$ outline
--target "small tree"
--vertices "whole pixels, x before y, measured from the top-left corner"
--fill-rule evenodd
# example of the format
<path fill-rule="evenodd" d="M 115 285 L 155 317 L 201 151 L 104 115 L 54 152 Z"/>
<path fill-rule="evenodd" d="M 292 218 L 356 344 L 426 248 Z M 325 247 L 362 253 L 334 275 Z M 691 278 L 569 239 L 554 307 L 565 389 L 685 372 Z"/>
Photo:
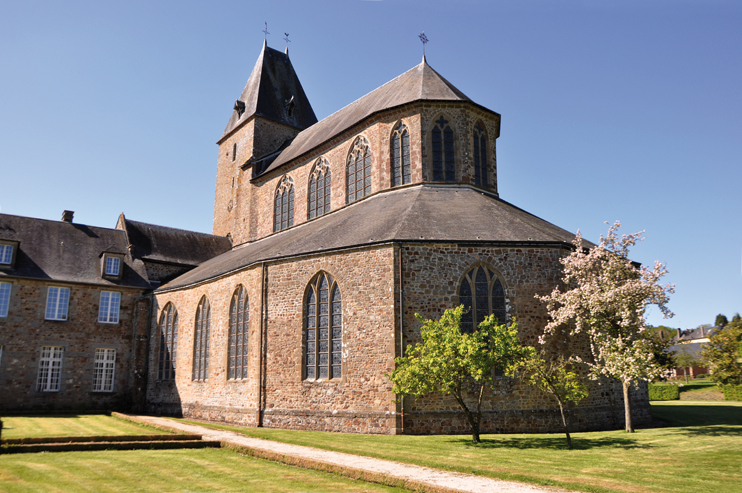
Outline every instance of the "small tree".
<path fill-rule="evenodd" d="M 676 368 L 683 368 L 686 384 L 689 380 L 688 377 L 689 369 L 693 367 L 697 367 L 701 365 L 701 363 L 696 356 L 689 352 L 687 348 L 683 348 L 673 356 L 673 360 Z"/>
<path fill-rule="evenodd" d="M 579 231 L 574 242 L 575 250 L 560 261 L 564 267 L 564 288 L 557 287 L 548 296 L 536 296 L 546 303 L 552 320 L 546 325 L 545 334 L 552 334 L 560 327 L 568 327 L 572 334 L 585 333 L 588 337 L 592 358 L 582 360 L 590 366 L 591 377 L 596 379 L 602 376 L 618 379 L 622 382 L 625 408 L 626 432 L 634 432 L 631 419 L 630 387 L 635 381 L 655 379 L 666 372 L 654 359 L 652 343 L 644 335 L 646 324 L 644 313 L 647 304 L 656 304 L 665 317 L 673 316 L 666 305 L 674 289 L 673 285 L 660 285 L 659 280 L 668 272 L 663 264 L 655 262 L 653 269 L 638 266 L 629 259 L 629 249 L 642 239 L 640 232 L 618 237 L 617 232 L 621 222 L 616 222 L 609 228 L 607 236 L 601 236 L 599 245 L 592 248 L 584 248 Z"/>
<path fill-rule="evenodd" d="M 460 306 L 454 309 L 448 309 L 439 320 L 426 320 L 416 314 L 419 321 L 423 324 L 421 330 L 422 343 L 409 346 L 404 357 L 396 358 L 396 369 L 388 376 L 394 385 L 393 392 L 401 396 L 410 395 L 417 397 L 435 392 L 451 395 L 463 411 L 470 426 L 473 441 L 479 444 L 484 388 L 493 384 L 496 369 L 507 371 L 512 364 L 529 352 L 520 345 L 517 335 L 517 325 L 514 320 L 511 325 L 499 324 L 493 315 L 487 316 L 474 333 L 461 333 L 460 322 L 464 307 Z"/>
<path fill-rule="evenodd" d="M 730 384 L 738 385 L 742 384 L 742 347 L 742 321 L 734 319 L 711 337 L 708 344 L 703 345 L 702 359 L 708 364 L 711 371 L 711 379 L 721 385 Z"/>
<path fill-rule="evenodd" d="M 718 314 L 715 319 L 715 321 L 714 325 L 720 327 L 724 327 L 728 322 L 728 320 L 726 316 L 722 314 Z"/>
<path fill-rule="evenodd" d="M 587 386 L 576 371 L 572 370 L 572 363 L 562 356 L 546 357 L 543 352 L 532 351 L 529 355 L 512 366 L 509 373 L 512 377 L 517 373 L 521 374 L 525 382 L 553 396 L 558 403 L 569 450 L 573 448 L 570 433 L 570 429 L 564 408 L 569 401 L 577 404 L 588 395 Z"/>

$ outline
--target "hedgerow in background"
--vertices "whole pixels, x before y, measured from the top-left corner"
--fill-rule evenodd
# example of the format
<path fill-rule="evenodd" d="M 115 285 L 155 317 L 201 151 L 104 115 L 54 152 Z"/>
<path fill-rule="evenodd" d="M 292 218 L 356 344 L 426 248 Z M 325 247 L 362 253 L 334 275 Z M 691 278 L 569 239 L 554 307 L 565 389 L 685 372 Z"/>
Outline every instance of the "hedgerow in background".
<path fill-rule="evenodd" d="M 648 385 L 649 401 L 660 401 L 679 400 L 679 389 L 677 385 L 661 384 L 655 384 L 651 383 Z"/>
<path fill-rule="evenodd" d="M 655 360 L 653 343 L 645 335 L 647 326 L 644 314 L 647 305 L 656 304 L 667 319 L 673 315 L 666 305 L 674 288 L 672 284 L 662 285 L 658 282 L 667 272 L 665 265 L 656 261 L 652 269 L 637 265 L 629 259 L 629 249 L 643 239 L 640 232 L 618 237 L 619 222 L 614 222 L 605 237 L 601 236 L 599 246 L 585 248 L 579 230 L 574 241 L 575 251 L 560 260 L 564 267 L 563 288 L 557 287 L 549 295 L 536 297 L 546 303 L 551 319 L 545 329 L 545 337 L 567 328 L 572 335 L 581 333 L 588 334 L 592 358 L 581 358 L 589 366 L 591 377 L 595 379 L 602 377 L 616 378 L 622 382 L 625 408 L 626 432 L 633 432 L 629 387 L 641 380 L 651 380 L 664 375 L 667 371 Z"/>

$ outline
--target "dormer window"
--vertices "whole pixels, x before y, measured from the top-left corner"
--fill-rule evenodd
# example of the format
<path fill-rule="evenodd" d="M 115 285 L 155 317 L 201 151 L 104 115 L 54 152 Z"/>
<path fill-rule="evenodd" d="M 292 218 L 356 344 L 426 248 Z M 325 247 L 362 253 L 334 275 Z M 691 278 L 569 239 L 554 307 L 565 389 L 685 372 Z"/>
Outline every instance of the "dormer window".
<path fill-rule="evenodd" d="M 16 252 L 18 246 L 18 242 L 4 241 L 0 239 L 0 268 L 12 268 L 15 262 Z"/>
<path fill-rule="evenodd" d="M 238 118 L 240 118 L 244 112 L 246 107 L 244 102 L 239 100 L 236 100 L 234 107 L 234 109 L 237 113 L 238 114 Z"/>
<path fill-rule="evenodd" d="M 105 253 L 102 258 L 102 276 L 109 278 L 120 278 L 122 272 L 123 256 L 115 254 Z"/>

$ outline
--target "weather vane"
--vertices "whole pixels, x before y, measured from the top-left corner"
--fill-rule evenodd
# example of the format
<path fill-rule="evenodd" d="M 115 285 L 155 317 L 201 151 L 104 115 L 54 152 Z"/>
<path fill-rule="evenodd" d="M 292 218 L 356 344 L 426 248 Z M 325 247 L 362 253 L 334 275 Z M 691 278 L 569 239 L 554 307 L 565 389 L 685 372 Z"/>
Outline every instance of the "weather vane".
<path fill-rule="evenodd" d="M 418 36 L 421 41 L 423 45 L 423 54 L 425 57 L 425 43 L 426 45 L 429 41 L 423 30 L 423 32 L 422 33 L 418 35 Z"/>
<path fill-rule="evenodd" d="M 285 40 L 287 44 L 287 49 L 288 47 L 288 43 L 292 41 L 289 40 L 289 33 L 284 33 L 286 37 L 283 39 Z"/>
<path fill-rule="evenodd" d="M 267 39 L 267 35 L 270 34 L 267 29 L 267 22 L 265 22 L 265 29 L 261 32 L 264 32 L 265 36 L 266 41 Z"/>

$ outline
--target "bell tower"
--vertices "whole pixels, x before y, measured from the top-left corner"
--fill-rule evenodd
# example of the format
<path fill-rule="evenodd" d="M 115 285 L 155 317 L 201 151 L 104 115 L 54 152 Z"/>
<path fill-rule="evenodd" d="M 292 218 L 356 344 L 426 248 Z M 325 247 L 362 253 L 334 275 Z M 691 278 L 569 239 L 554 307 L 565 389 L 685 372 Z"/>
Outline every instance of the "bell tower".
<path fill-rule="evenodd" d="M 300 132 L 318 121 L 289 59 L 288 48 L 283 53 L 268 47 L 264 40 L 261 52 L 244 89 L 232 108 L 232 113 L 223 134 L 217 143 L 219 148 L 214 209 L 213 234 L 232 237 L 233 246 L 252 240 L 250 216 L 257 204 L 253 205 L 251 179 L 259 174 L 291 141 Z"/>

